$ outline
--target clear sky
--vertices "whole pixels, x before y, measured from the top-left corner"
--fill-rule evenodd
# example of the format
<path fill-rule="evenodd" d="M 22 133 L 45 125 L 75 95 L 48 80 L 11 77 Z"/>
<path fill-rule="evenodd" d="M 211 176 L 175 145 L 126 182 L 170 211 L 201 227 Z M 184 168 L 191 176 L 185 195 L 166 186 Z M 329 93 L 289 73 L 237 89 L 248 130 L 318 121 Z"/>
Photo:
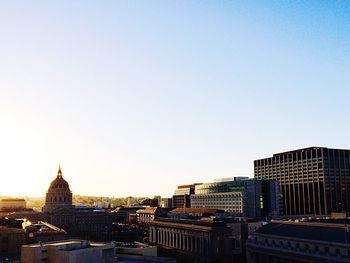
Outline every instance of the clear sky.
<path fill-rule="evenodd" d="M 276 152 L 311 146 L 350 148 L 350 1 L 110 1 L 0 1 L 0 195 L 43 196 L 61 163 L 63 174 L 75 194 L 111 196 L 152 196 L 156 194 L 171 196 L 177 184 L 211 181 L 215 178 L 243 175 L 253 176 L 253 160 L 270 156 Z"/>

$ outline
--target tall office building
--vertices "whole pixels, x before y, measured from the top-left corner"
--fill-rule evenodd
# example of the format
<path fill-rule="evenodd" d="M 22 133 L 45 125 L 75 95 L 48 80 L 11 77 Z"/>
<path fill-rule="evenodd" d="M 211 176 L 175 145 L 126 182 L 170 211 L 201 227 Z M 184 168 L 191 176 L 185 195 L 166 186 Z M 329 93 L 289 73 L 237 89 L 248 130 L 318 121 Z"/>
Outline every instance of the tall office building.
<path fill-rule="evenodd" d="M 284 205 L 284 211 L 286 215 L 295 215 L 316 214 L 320 215 L 329 214 L 333 212 L 350 212 L 350 150 L 332 149 L 321 147 L 311 147 L 302 149 L 275 154 L 271 157 L 254 161 L 254 173 L 256 179 L 264 179 L 277 180 L 280 182 Z"/>

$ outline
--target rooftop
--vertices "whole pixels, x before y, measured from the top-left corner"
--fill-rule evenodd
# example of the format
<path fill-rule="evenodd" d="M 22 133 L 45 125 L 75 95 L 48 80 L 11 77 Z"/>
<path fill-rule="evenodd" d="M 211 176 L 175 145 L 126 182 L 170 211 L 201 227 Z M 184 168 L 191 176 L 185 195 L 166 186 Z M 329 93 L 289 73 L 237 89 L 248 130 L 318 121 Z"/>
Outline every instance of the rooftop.
<path fill-rule="evenodd" d="M 1 199 L 1 202 L 24 202 L 25 200 L 26 199 L 18 198 L 4 198 L 6 199 Z"/>
<path fill-rule="evenodd" d="M 309 150 L 327 149 L 331 149 L 336 150 L 333 148 L 321 147 L 313 146 L 312 147 L 308 147 L 294 150 L 286 151 L 287 152 L 282 152 L 274 154 L 273 153 L 273 157 L 277 156 L 284 155 L 297 152 L 301 152 Z M 342 150 L 349 151 L 348 149 L 335 149 L 338 150 Z"/>
<path fill-rule="evenodd" d="M 70 239 L 72 240 L 68 240 L 49 242 L 25 245 L 24 247 L 35 248 L 43 246 L 59 247 L 60 250 L 70 251 L 71 250 L 88 249 L 88 248 L 109 246 L 113 247 L 115 246 L 111 243 L 90 243 L 90 241 L 86 240 Z"/>
<path fill-rule="evenodd" d="M 276 221 L 268 224 L 258 229 L 255 233 L 260 234 L 272 235 L 277 236 L 294 238 L 299 239 L 304 239 L 328 242 L 342 243 L 346 243 L 345 237 L 346 232 L 348 228 L 343 225 L 338 224 L 326 223 L 304 222 L 292 222 L 280 221 Z M 346 238 L 349 239 L 349 237 Z"/>
<path fill-rule="evenodd" d="M 201 214 L 206 213 L 212 214 L 216 213 L 221 212 L 223 211 L 213 208 L 176 208 L 172 210 L 171 209 L 171 213 L 196 213 L 194 214 L 203 213 Z"/>
<path fill-rule="evenodd" d="M 226 227 L 226 225 L 224 222 L 220 221 L 215 221 L 215 220 L 211 218 L 207 218 L 199 220 L 185 219 L 162 218 L 157 218 L 150 224 L 157 224 L 176 225 L 181 225 L 185 226 L 186 224 L 189 228 L 193 228 L 196 226 L 201 227 L 207 227 L 211 228 L 213 226 L 222 226 Z"/>

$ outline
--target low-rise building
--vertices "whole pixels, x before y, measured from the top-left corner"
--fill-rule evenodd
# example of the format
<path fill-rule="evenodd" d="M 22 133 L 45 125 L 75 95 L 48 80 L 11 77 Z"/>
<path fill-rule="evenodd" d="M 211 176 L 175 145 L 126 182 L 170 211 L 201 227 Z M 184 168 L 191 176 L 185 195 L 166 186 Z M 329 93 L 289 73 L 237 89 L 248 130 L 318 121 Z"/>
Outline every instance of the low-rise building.
<path fill-rule="evenodd" d="M 160 257 L 157 256 L 157 246 L 153 246 L 138 242 L 131 243 L 119 242 L 113 242 L 116 248 L 116 252 L 117 262 L 130 263 L 140 262 L 159 263 L 176 263 L 176 258 Z"/>
<path fill-rule="evenodd" d="M 127 224 L 129 223 L 130 219 L 130 215 L 132 215 L 131 217 L 136 217 L 135 221 L 137 221 L 136 211 L 141 209 L 145 209 L 145 207 L 143 206 L 134 206 L 130 207 L 119 207 L 114 210 L 114 215 L 116 222 L 120 223 Z"/>
<path fill-rule="evenodd" d="M 166 216 L 169 209 L 167 209 L 156 207 L 146 207 L 148 208 L 137 210 L 136 212 L 137 218 L 137 222 L 143 224 L 148 224 L 153 221 L 156 217 L 161 216 Z"/>
<path fill-rule="evenodd" d="M 25 231 L 27 235 L 28 243 L 48 242 L 56 241 L 65 240 L 67 235 L 66 231 L 48 223 L 41 221 L 37 223 L 33 223 L 26 227 L 25 226 Z"/>
<path fill-rule="evenodd" d="M 25 199 L 19 198 L 5 198 L 7 199 L 2 199 L 0 202 L 0 211 L 20 211 L 25 209 L 26 207 L 26 203 Z"/>
<path fill-rule="evenodd" d="M 347 227 L 343 224 L 307 222 L 274 221 L 256 230 L 247 243 L 247 263 L 277 262 L 300 263 L 311 263 L 328 262 L 341 263 L 350 262 L 350 253 L 349 246 L 350 236 Z"/>
<path fill-rule="evenodd" d="M 92 243 L 88 241 L 84 240 L 64 240 L 66 241 L 56 242 L 42 243 L 22 246 L 21 263 L 35 263 L 39 262 L 62 263 L 74 263 L 78 262 L 91 263 L 115 263 L 115 245 L 112 243 Z"/>
<path fill-rule="evenodd" d="M 160 203 L 160 207 L 163 208 L 173 208 L 173 199 L 171 198 L 162 198 Z"/>
<path fill-rule="evenodd" d="M 132 243 L 118 242 L 114 242 L 116 250 L 116 254 L 118 258 L 129 255 L 147 256 L 152 257 L 157 257 L 157 246 L 151 246 L 143 243 L 137 242 Z"/>
<path fill-rule="evenodd" d="M 150 224 L 150 243 L 157 245 L 166 250 L 172 250 L 190 257 L 193 262 L 229 262 L 232 258 L 232 246 L 231 229 L 224 223 L 208 219 L 200 220 L 190 220 L 163 218 L 158 218 Z"/>
<path fill-rule="evenodd" d="M 21 246 L 25 244 L 27 244 L 27 237 L 25 232 L 24 229 L 20 228 L 5 226 L 0 226 L 0 254 L 12 255 L 19 254 L 21 250 Z"/>
<path fill-rule="evenodd" d="M 2 219 L 0 221 L 0 254 L 5 255 L 19 255 L 21 251 L 21 246 L 25 244 L 58 240 L 64 240 L 66 237 L 66 232 L 63 230 L 56 227 L 45 222 L 41 222 L 37 224 L 34 224 L 28 221 L 24 220 Z"/>

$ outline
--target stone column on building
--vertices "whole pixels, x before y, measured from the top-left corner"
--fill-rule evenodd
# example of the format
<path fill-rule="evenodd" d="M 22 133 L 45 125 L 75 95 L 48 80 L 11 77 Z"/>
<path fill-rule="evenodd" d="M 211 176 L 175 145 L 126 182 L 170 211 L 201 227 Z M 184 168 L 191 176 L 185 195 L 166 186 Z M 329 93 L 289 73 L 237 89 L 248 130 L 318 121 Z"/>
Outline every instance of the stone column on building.
<path fill-rule="evenodd" d="M 194 236 L 194 252 L 197 253 L 198 253 L 198 249 L 197 238 L 198 237 Z"/>
<path fill-rule="evenodd" d="M 167 246 L 169 246 L 170 248 L 171 244 L 171 230 L 169 228 L 167 229 L 168 241 Z"/>
<path fill-rule="evenodd" d="M 190 236 L 188 235 L 186 235 L 187 242 L 187 246 L 186 250 L 189 251 L 191 251 L 191 249 Z"/>
<path fill-rule="evenodd" d="M 181 249 L 183 249 L 182 234 L 180 231 L 178 235 L 179 243 L 179 249 L 183 250 Z"/>

